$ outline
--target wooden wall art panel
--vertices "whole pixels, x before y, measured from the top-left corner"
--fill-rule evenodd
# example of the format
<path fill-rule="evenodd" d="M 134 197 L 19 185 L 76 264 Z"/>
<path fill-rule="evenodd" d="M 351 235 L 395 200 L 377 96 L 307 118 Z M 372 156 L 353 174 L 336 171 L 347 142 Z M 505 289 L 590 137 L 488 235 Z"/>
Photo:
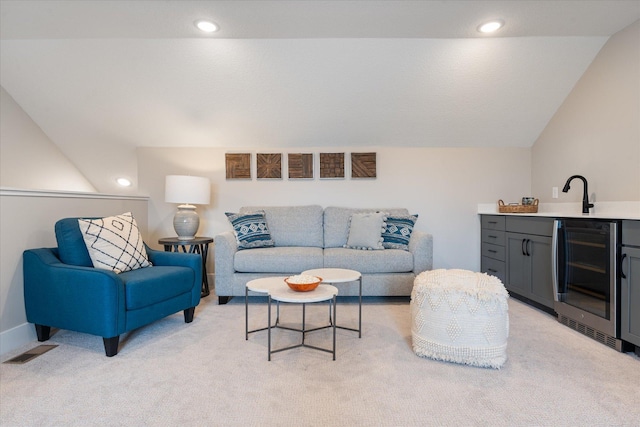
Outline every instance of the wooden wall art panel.
<path fill-rule="evenodd" d="M 282 154 L 280 153 L 273 154 L 269 153 L 258 153 L 256 162 L 257 166 L 257 179 L 282 179 Z"/>
<path fill-rule="evenodd" d="M 344 153 L 320 153 L 320 178 L 345 178 L 344 165 Z"/>
<path fill-rule="evenodd" d="M 368 153 L 351 153 L 351 178 L 376 178 L 376 152 L 370 152 Z"/>
<path fill-rule="evenodd" d="M 226 179 L 251 179 L 251 153 L 225 153 Z"/>
<path fill-rule="evenodd" d="M 313 153 L 288 153 L 288 177 L 291 179 L 311 179 L 314 177 L 313 172 Z"/>

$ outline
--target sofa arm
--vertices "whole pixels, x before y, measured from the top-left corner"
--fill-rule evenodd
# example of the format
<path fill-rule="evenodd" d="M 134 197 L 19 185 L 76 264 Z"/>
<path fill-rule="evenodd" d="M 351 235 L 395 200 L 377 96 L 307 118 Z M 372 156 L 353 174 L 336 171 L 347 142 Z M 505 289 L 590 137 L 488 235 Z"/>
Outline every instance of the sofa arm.
<path fill-rule="evenodd" d="M 202 255 L 194 253 L 168 252 L 153 249 L 146 247 L 147 252 L 149 259 L 153 265 L 160 266 L 172 266 L 187 267 L 192 269 L 194 273 L 194 280 L 192 296 L 192 303 L 195 308 L 200 302 L 203 277 Z"/>
<path fill-rule="evenodd" d="M 414 230 L 409 241 L 409 251 L 413 254 L 414 264 L 414 269 L 413 271 L 416 275 L 424 271 L 432 270 L 433 266 L 433 235 L 418 230 Z"/>
<path fill-rule="evenodd" d="M 238 250 L 237 242 L 234 233 L 231 231 L 226 231 L 215 236 L 214 240 L 215 246 L 214 253 L 215 265 L 215 271 L 216 277 L 230 277 L 235 273 L 234 264 L 234 258 L 235 254 Z"/>
<path fill-rule="evenodd" d="M 149 259 L 153 265 L 162 266 L 179 266 L 192 268 L 194 271 L 201 272 L 202 270 L 202 258 L 200 254 L 194 253 L 168 252 L 146 248 Z"/>
<path fill-rule="evenodd" d="M 115 272 L 100 269 L 63 264 L 57 257 L 53 249 L 42 248 L 27 250 L 23 253 L 24 297 L 27 320 L 31 323 L 71 330 L 101 336 L 107 338 L 117 336 L 125 331 L 125 294 L 124 283 Z"/>

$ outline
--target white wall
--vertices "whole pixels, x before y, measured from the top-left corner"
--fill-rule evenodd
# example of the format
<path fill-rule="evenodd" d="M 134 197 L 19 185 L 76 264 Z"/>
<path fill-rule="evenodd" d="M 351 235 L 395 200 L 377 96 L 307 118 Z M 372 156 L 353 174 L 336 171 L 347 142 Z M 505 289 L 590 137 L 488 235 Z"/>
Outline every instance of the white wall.
<path fill-rule="evenodd" d="M 532 193 L 543 202 L 576 202 L 582 199 L 582 184 L 576 181 L 568 193 L 560 193 L 559 199 L 551 199 L 552 187 L 557 187 L 561 190 L 567 178 L 574 174 L 581 174 L 587 178 L 589 185 L 590 201 L 640 201 L 640 20 L 611 37 L 588 68 L 535 143 L 532 150 Z"/>
<path fill-rule="evenodd" d="M 64 155 L 60 150 L 4 89 L 0 87 L 0 290 L 0 355 L 35 339 L 34 327 L 27 323 L 24 309 L 22 267 L 22 252 L 29 248 L 55 246 L 54 225 L 58 219 L 69 216 L 95 216 L 132 211 L 146 231 L 147 220 L 147 199 L 121 199 L 95 194 L 95 188 Z"/>
<path fill-rule="evenodd" d="M 0 193 L 0 244 L 0 326 L 0 355 L 35 339 L 34 326 L 26 322 L 23 293 L 22 253 L 25 249 L 57 246 L 54 231 L 55 222 L 63 217 L 98 216 L 109 216 L 129 211 L 133 213 L 144 237 L 147 237 L 147 199 L 142 197 L 113 196 L 72 192 L 45 192 L 22 190 L 12 190 L 2 189 Z"/>
<path fill-rule="evenodd" d="M 39 189 L 92 192 L 96 191 L 94 187 L 64 155 L 60 150 L 4 89 L 0 86 L 0 186 L 25 189 Z"/>
<path fill-rule="evenodd" d="M 530 148 L 426 148 L 340 147 L 304 150 L 315 154 L 317 177 L 313 180 L 287 180 L 285 163 L 283 180 L 256 180 L 254 172 L 252 181 L 225 180 L 225 152 L 251 152 L 255 170 L 255 152 L 281 152 L 285 161 L 287 152 L 303 152 L 299 150 L 256 150 L 249 147 L 230 147 L 229 149 L 211 148 L 139 148 L 137 152 L 140 190 L 150 196 L 149 213 L 149 231 L 151 243 L 157 243 L 157 238 L 176 235 L 171 224 L 176 206 L 164 202 L 164 177 L 169 174 L 187 174 L 210 177 L 212 184 L 211 205 L 197 208 L 202 219 L 199 235 L 213 235 L 231 228 L 223 212 L 234 211 L 245 205 L 298 205 L 312 204 L 357 207 L 406 207 L 413 213 L 420 214 L 416 228 L 434 235 L 434 267 L 439 268 L 457 267 L 478 270 L 480 261 L 480 242 L 479 221 L 477 213 L 477 203 L 494 203 L 501 198 L 507 201 L 514 201 L 530 193 Z M 369 180 L 320 180 L 317 173 L 318 152 L 347 152 L 346 159 L 351 150 L 358 152 L 373 151 L 377 153 L 377 178 Z M 213 271 L 212 256 L 209 260 L 209 269 Z"/>

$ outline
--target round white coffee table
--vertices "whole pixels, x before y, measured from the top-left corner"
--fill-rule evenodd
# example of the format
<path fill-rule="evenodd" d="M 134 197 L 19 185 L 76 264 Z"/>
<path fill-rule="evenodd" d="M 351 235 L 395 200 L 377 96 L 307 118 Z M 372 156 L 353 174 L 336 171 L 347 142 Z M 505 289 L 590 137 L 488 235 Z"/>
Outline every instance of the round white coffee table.
<path fill-rule="evenodd" d="M 334 286 L 321 284 L 315 290 L 306 292 L 297 292 L 292 290 L 284 282 L 280 285 L 271 287 L 268 292 L 268 350 L 268 358 L 269 362 L 273 353 L 279 352 L 300 347 L 307 347 L 325 352 L 332 353 L 334 361 L 336 356 L 336 326 L 334 321 L 332 326 L 333 332 L 333 342 L 332 349 L 328 349 L 310 345 L 305 343 L 305 337 L 306 333 L 325 328 L 323 327 L 307 330 L 305 324 L 306 304 L 325 301 L 332 301 L 333 317 L 335 320 L 336 312 L 336 298 L 339 290 Z M 301 343 L 299 344 L 274 350 L 271 349 L 271 331 L 273 328 L 271 325 L 271 300 L 284 303 L 293 303 L 302 304 L 303 308 L 302 321 L 302 329 L 287 328 L 276 325 L 275 327 L 301 332 L 302 336 Z"/>
<path fill-rule="evenodd" d="M 271 289 L 286 285 L 284 281 L 287 276 L 276 276 L 274 277 L 266 277 L 252 280 L 246 283 L 245 290 L 245 339 L 248 340 L 249 333 L 265 330 L 269 327 L 258 328 L 250 331 L 248 323 L 248 297 L 250 291 L 268 295 Z M 277 308 L 276 325 L 278 324 L 279 318 L 279 305 Z"/>
<path fill-rule="evenodd" d="M 317 269 L 305 270 L 302 274 L 320 277 L 324 280 L 322 283 L 337 284 L 358 281 L 359 283 L 359 314 L 358 327 L 357 329 L 343 326 L 336 326 L 339 328 L 358 332 L 360 338 L 361 338 L 362 324 L 362 276 L 360 272 L 354 270 L 339 268 L 321 268 Z"/>

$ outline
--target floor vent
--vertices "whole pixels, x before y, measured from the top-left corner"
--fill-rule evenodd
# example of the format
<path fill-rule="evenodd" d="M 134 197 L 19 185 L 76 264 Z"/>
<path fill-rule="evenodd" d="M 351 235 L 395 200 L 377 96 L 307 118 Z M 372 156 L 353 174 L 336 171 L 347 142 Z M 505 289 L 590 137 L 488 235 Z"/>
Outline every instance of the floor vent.
<path fill-rule="evenodd" d="M 623 351 L 622 346 L 622 341 L 599 331 L 563 315 L 559 315 L 558 320 L 561 323 L 577 331 L 582 334 L 618 351 Z"/>
<path fill-rule="evenodd" d="M 26 363 L 58 346 L 56 345 L 40 345 L 36 347 L 23 353 L 4 362 L 4 363 L 15 364 L 22 364 Z"/>

